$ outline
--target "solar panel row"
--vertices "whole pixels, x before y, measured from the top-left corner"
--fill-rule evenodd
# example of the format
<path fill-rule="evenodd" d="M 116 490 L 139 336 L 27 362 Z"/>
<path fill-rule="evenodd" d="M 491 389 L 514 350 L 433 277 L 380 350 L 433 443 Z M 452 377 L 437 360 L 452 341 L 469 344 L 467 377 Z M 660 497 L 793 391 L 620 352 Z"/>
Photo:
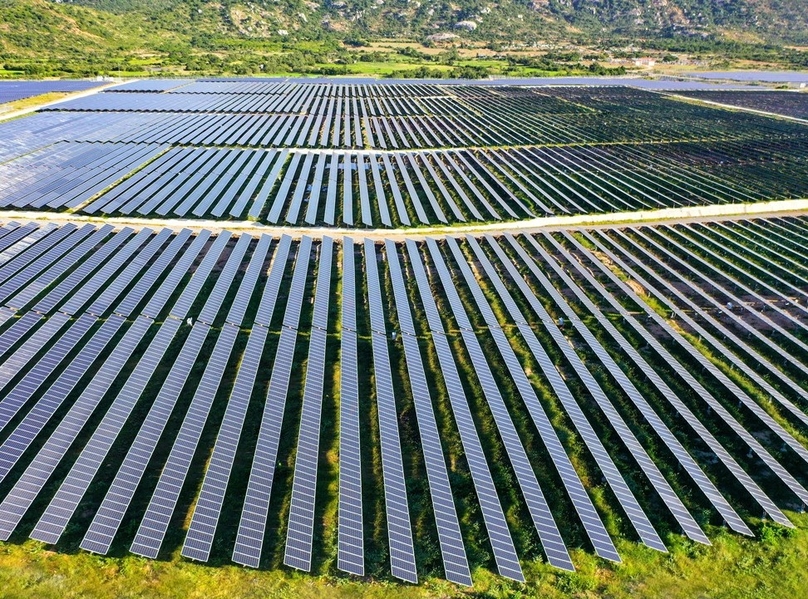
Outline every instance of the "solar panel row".
<path fill-rule="evenodd" d="M 194 324 L 168 374 L 163 382 L 124 459 L 81 544 L 83 549 L 106 555 L 118 530 L 169 419 L 182 395 L 192 371 L 199 357 L 210 331 L 210 326 L 220 309 L 252 237 L 242 234 L 230 255 L 200 313 L 199 321 Z M 220 257 L 216 243 L 213 244 L 183 292 L 196 295 Z M 181 296 L 171 313 L 182 315 L 188 312 L 183 307 L 190 306 L 192 302 L 183 303 Z M 229 235 L 220 235 L 217 240 L 222 239 L 227 242 Z"/>
<path fill-rule="evenodd" d="M 376 403 L 382 459 L 382 465 L 391 570 L 392 575 L 408 582 L 417 582 L 417 575 L 409 507 L 405 482 L 402 450 L 395 394 L 393 385 L 389 351 L 375 244 L 369 240 L 364 241 L 364 260 L 371 332 Z"/>
<path fill-rule="evenodd" d="M 294 471 L 284 563 L 289 566 L 310 572 L 311 566 L 320 441 L 320 429 L 326 370 L 326 346 L 328 331 L 329 298 L 331 294 L 331 281 L 333 242 L 332 238 L 324 236 L 321 243 L 310 337 Z"/>
<path fill-rule="evenodd" d="M 417 283 L 432 339 L 436 351 L 451 407 L 472 477 L 493 552 L 500 574 L 518 580 L 523 580 L 521 569 L 490 470 L 458 372 L 435 301 L 432 295 L 424 266 L 416 245 L 409 239 L 406 244 L 411 264 Z M 429 238 L 428 245 L 432 245 L 435 241 Z M 483 384 L 493 382 L 487 379 Z"/>
<path fill-rule="evenodd" d="M 234 562 L 255 568 L 259 567 L 274 476 L 280 437 L 294 356 L 298 332 L 298 326 L 310 261 L 311 238 L 303 237 L 299 245 L 286 308 L 271 375 L 247 489 L 232 558 Z"/>
<path fill-rule="evenodd" d="M 633 144 L 591 145 L 592 138 L 574 139 L 574 147 L 552 138 L 547 146 L 502 149 L 503 142 L 481 143 L 478 137 L 438 149 L 423 150 L 404 146 L 364 150 L 306 148 L 264 149 L 279 144 L 259 140 L 261 130 L 282 141 L 293 137 L 283 122 L 251 123 L 246 120 L 258 115 L 237 115 L 223 124 L 163 123 L 154 127 L 163 134 L 150 140 L 115 137 L 115 143 L 64 141 L 26 153 L 0 165 L 0 172 L 11 184 L 0 200 L 9 204 L 74 208 L 90 213 L 198 216 L 229 216 L 299 224 L 334 223 L 337 218 L 350 226 L 406 226 L 412 217 L 423 223 L 457 222 L 522 218 L 543 214 L 596 213 L 746 200 L 757 201 L 768 197 L 763 186 L 750 178 L 739 179 L 698 168 L 705 156 L 683 141 L 678 148 L 646 148 Z M 786 160 L 794 153 L 787 148 L 777 150 L 778 158 Z M 137 94 L 104 94 L 100 97 L 125 97 Z M 736 148 L 721 148 L 723 154 L 740 151 Z M 329 178 L 323 175 L 330 154 Z M 407 204 L 401 194 L 401 187 L 408 192 Z M 352 205 L 358 195 L 359 211 Z M 330 203 L 340 196 L 339 207 Z M 333 169 L 344 171 L 341 179 Z M 760 154 L 755 148 L 742 151 Z"/>
<path fill-rule="evenodd" d="M 341 310 L 340 347 L 339 436 L 338 562 L 337 567 L 341 570 L 360 576 L 364 575 L 364 551 L 362 493 L 359 392 L 358 379 L 359 375 L 357 325 L 356 319 L 357 307 L 355 245 L 352 238 L 345 236 L 342 240 L 342 295 Z"/>
<path fill-rule="evenodd" d="M 387 262 L 394 293 L 395 306 L 404 350 L 411 395 L 414 404 L 435 519 L 446 578 L 459 584 L 471 585 L 471 575 L 450 483 L 446 464 L 423 361 L 420 351 L 398 252 L 395 244 L 388 240 L 385 244 Z M 383 343 L 388 343 L 386 334 Z M 395 413 L 390 418 L 395 422 Z"/>
<path fill-rule="evenodd" d="M 206 562 L 209 558 L 235 456 L 262 356 L 285 268 L 291 240 L 287 235 L 280 239 L 256 314 L 255 324 L 250 333 L 220 427 L 182 550 L 182 556 Z"/>
<path fill-rule="evenodd" d="M 638 323 L 628 318 L 624 312 L 624 317 L 638 330 L 645 340 L 676 372 L 688 385 L 746 444 L 752 452 L 756 455 L 799 497 L 804 501 L 806 492 L 804 488 L 747 430 L 693 375 L 693 374 Z M 671 328 L 669 324 L 652 310 L 643 308 L 650 318 L 660 325 L 669 336 L 687 350 L 688 343 L 681 335 Z M 603 271 L 618 286 L 625 295 L 635 301 L 641 302 L 630 288 L 618 279 L 612 277 L 614 273 Z M 582 267 L 579 271 L 589 280 L 592 276 Z M 574 246 L 585 255 L 585 249 L 578 245 Z M 565 235 L 571 242 L 576 243 L 572 238 Z M 609 298 L 604 289 L 603 297 Z M 637 304 L 645 307 L 644 303 Z"/>

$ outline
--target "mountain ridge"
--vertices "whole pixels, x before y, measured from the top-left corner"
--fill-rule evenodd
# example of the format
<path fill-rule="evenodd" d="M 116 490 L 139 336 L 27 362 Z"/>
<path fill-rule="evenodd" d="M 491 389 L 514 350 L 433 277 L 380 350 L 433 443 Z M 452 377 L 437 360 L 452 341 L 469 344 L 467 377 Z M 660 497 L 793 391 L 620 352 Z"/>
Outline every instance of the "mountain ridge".
<path fill-rule="evenodd" d="M 189 13 L 205 6 L 221 6 L 222 25 L 239 30 L 233 15 L 242 15 L 247 20 L 275 19 L 277 24 L 291 21 L 295 29 L 310 30 L 305 25 L 324 25 L 329 29 L 345 33 L 383 36 L 402 35 L 421 37 L 440 31 L 462 32 L 462 36 L 473 39 L 504 38 L 524 34 L 526 29 L 535 28 L 539 34 L 565 31 L 570 34 L 644 36 L 686 36 L 720 34 L 755 36 L 759 41 L 808 43 L 808 10 L 798 8 L 801 0 L 501 0 L 494 2 L 483 0 L 327 0 L 320 2 L 301 0 L 257 0 L 250 2 L 239 0 L 220 0 L 214 3 L 195 0 L 68 0 L 74 4 L 121 13 L 133 11 L 166 12 L 186 7 Z M 294 24 L 294 16 L 304 23 Z M 464 27 L 458 23 L 474 23 Z"/>
<path fill-rule="evenodd" d="M 788 68 L 808 68 L 808 51 L 791 47 L 808 44 L 808 14 L 791 15 L 797 0 L 498 0 L 327 0 L 320 2 L 301 0 L 0 0 L 0 77 L 31 76 L 281 74 L 408 76 L 423 77 L 612 74 L 650 51 L 657 61 L 676 62 L 680 55 L 696 57 L 687 63 L 725 69 L 727 60 Z M 764 7 L 756 21 L 734 25 L 752 5 Z M 710 13 L 696 10 L 710 5 Z"/>

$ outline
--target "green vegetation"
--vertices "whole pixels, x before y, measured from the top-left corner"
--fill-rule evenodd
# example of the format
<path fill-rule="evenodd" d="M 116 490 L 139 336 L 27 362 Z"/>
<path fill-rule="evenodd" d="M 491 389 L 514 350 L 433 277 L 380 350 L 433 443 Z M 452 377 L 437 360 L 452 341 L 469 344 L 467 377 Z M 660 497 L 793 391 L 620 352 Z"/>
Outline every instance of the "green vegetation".
<path fill-rule="evenodd" d="M 232 566 L 209 567 L 174 558 L 156 562 L 135 557 L 105 558 L 85 553 L 71 554 L 48 551 L 40 543 L 4 544 L 0 549 L 0 581 L 5 599 L 13 599 L 36 596 L 41 599 L 114 597 L 121 598 L 159 597 L 163 599 L 274 598 L 356 597 L 360 598 L 413 599 L 425 597 L 540 597 L 548 599 L 607 596 L 675 599 L 689 597 L 790 599 L 808 594 L 808 579 L 802 575 L 808 555 L 808 516 L 789 514 L 800 527 L 794 532 L 765 525 L 758 527 L 759 539 L 751 540 L 717 530 L 710 531 L 713 547 L 696 546 L 675 535 L 667 540 L 673 545 L 670 554 L 661 554 L 625 541 L 618 545 L 625 559 L 624 564 L 609 564 L 578 550 L 572 554 L 579 571 L 569 575 L 539 562 L 526 564 L 527 585 L 507 582 L 481 569 L 475 573 L 475 588 L 466 590 L 433 578 L 416 587 L 377 580 L 358 581 L 338 576 L 315 577 L 283 571 L 254 571 Z"/>
<path fill-rule="evenodd" d="M 680 62 L 718 67 L 737 64 L 797 68 L 808 67 L 808 52 L 789 45 L 801 43 L 808 28 L 804 16 L 784 2 L 758 17 L 755 26 L 745 24 L 745 1 L 720 10 L 699 2 L 697 16 L 681 16 L 693 26 L 675 25 L 648 28 L 649 23 L 665 23 L 666 18 L 646 14 L 654 9 L 640 5 L 640 16 L 631 27 L 626 19 L 632 0 L 623 0 L 619 7 L 575 8 L 557 1 L 527 6 L 520 0 L 506 0 L 493 6 L 476 0 L 453 3 L 392 0 L 382 3 L 333 1 L 322 5 L 298 0 L 214 3 L 203 0 L 77 0 L 68 3 L 49 0 L 0 0 L 0 77 L 203 75 L 358 75 L 421 77 L 459 77 L 618 74 L 637 58 L 651 55 L 661 64 Z M 667 4 L 689 5 L 691 0 L 678 0 Z M 472 23 L 476 28 L 455 27 L 459 23 Z M 647 26 L 637 24 L 647 18 Z"/>

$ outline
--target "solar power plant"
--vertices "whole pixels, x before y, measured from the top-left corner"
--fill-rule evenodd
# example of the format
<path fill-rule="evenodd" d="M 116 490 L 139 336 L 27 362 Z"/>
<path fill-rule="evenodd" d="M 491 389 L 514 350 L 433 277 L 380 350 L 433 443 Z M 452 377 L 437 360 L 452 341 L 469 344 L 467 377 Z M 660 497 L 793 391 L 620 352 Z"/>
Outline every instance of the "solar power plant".
<path fill-rule="evenodd" d="M 82 230 L 62 225 L 31 242 L 20 238 L 16 272 L 30 274 L 32 284 L 49 270 L 29 268 L 55 247 L 63 251 L 64 272 L 40 288 L 3 323 L 0 336 L 10 344 L 2 359 L 3 477 L 14 471 L 20 476 L 0 504 L 5 538 L 25 520 L 33 522 L 32 537 L 58 543 L 68 522 L 84 519 L 81 547 L 105 554 L 120 535 L 123 516 L 134 515 L 140 526 L 119 539 L 141 555 L 157 557 L 172 526 L 183 526 L 176 513 L 194 454 L 212 450 L 199 441 L 208 418 L 227 418 L 210 407 L 228 399 L 228 363 L 238 381 L 244 368 L 252 390 L 300 402 L 299 418 L 276 409 L 267 445 L 296 458 L 282 489 L 292 497 L 288 515 L 272 514 L 272 490 L 262 496 L 266 521 L 284 529 L 286 563 L 306 570 L 322 545 L 312 527 L 318 515 L 315 488 L 322 469 L 317 445 L 335 442 L 305 428 L 322 421 L 324 409 L 346 421 L 344 457 L 349 461 L 369 450 L 358 440 L 374 420 L 354 407 L 324 403 L 327 382 L 359 404 L 358 390 L 381 373 L 394 400 L 378 415 L 395 420 L 400 403 L 419 401 L 419 430 L 398 427 L 389 440 L 379 489 L 400 494 L 387 500 L 388 535 L 401 526 L 395 505 L 404 499 L 404 531 L 414 526 L 406 508 L 415 491 L 403 474 L 395 479 L 395 455 L 433 447 L 438 454 L 421 454 L 422 468 L 454 451 L 481 462 L 458 474 L 472 482 L 473 497 L 495 511 L 504 494 L 525 502 L 525 512 L 550 564 L 574 569 L 567 549 L 579 543 L 610 559 L 618 559 L 610 532 L 581 484 L 582 466 L 573 462 L 546 413 L 566 413 L 593 457 L 643 543 L 665 552 L 659 529 L 676 531 L 707 544 L 709 526 L 722 522 L 737 533 L 752 535 L 748 520 L 762 514 L 783 526 L 792 526 L 785 511 L 808 498 L 800 466 L 808 457 L 798 428 L 806 424 L 804 305 L 793 299 L 808 279 L 798 256 L 808 240 L 808 224 L 803 217 L 608 229 L 593 231 L 440 239 L 379 246 L 367 239 L 360 260 L 353 241 L 196 234 L 145 233 L 145 237 L 91 226 L 82 233 L 99 250 L 112 243 L 111 257 L 95 267 L 100 279 L 84 276 L 60 300 L 80 310 L 33 312 L 24 307 L 45 299 L 81 267 L 71 254 L 81 246 L 65 243 Z M 361 575 L 367 569 L 362 526 L 364 472 L 349 464 L 339 502 L 346 504 L 339 525 L 341 569 Z M 467 559 L 468 532 L 441 517 L 458 483 L 443 479 L 447 495 L 438 495 L 440 473 L 428 475 L 446 577 L 467 584 L 472 581 L 453 572 Z M 346 311 L 340 320 L 352 343 L 387 347 L 368 368 L 331 376 L 325 348 L 337 320 L 328 311 L 334 301 Z M 504 575 L 520 578 L 519 554 L 503 512 L 481 513 L 477 542 L 491 543 L 493 564 Z M 450 392 L 439 381 L 453 381 L 455 435 L 466 442 L 444 448 L 436 415 L 430 432 L 423 402 Z M 275 360 L 287 365 L 282 371 L 255 368 L 262 358 L 235 344 L 240 328 L 251 321 L 262 345 L 278 334 Z M 586 385 L 553 379 L 578 360 L 601 365 L 613 377 L 608 396 L 599 397 L 594 378 Z M 709 364 L 689 336 L 695 333 L 720 351 L 726 365 L 754 364 L 743 385 Z M 405 533 L 401 542 L 390 536 L 392 558 L 393 575 L 415 574 L 418 536 Z M 96 481 L 108 447 L 124 428 L 132 429 L 117 475 Z M 259 563 L 267 542 L 242 515 L 250 543 L 234 559 Z M 310 356 L 298 391 L 290 387 L 287 355 L 299 347 Z M 676 312 L 686 330 L 675 329 L 640 298 L 637 286 Z M 109 405 L 95 432 L 68 456 L 77 432 L 104 403 Z M 75 507 L 90 483 L 106 487 L 96 508 L 77 517 Z M 518 484 L 508 491 L 473 479 L 512 468 Z M 351 301 L 333 295 L 332 272 L 340 254 L 342 283 L 353 292 Z M 674 462 L 658 463 L 643 447 L 667 446 Z M 76 460 L 57 486 L 47 480 L 64 459 Z M 762 349 L 776 346 L 789 360 L 775 366 Z M 117 277 L 101 272 L 119 256 L 127 258 Z M 671 520 L 648 518 L 659 501 L 670 510 Z M 769 320 L 771 335 L 749 336 L 756 322 Z M 547 354 L 561 333 L 571 353 Z M 725 298 L 754 293 L 755 301 L 726 306 Z M 367 270 L 369 302 L 355 301 Z M 143 484 L 149 488 L 144 506 L 130 503 Z M 716 458 L 700 459 L 693 449 L 703 442 Z M 580 538 L 572 537 L 565 524 L 580 517 Z M 306 284 L 311 254 L 317 262 L 316 281 Z M 47 439 L 40 438 L 58 412 L 64 416 Z M 773 242 L 784 250 L 761 270 Z M 233 518 L 230 501 L 222 501 L 218 518 Z M 493 429 L 484 428 L 469 416 L 492 419 Z M 611 269 L 616 266 L 635 283 L 625 284 Z M 240 502 L 247 506 L 251 487 L 242 485 Z M 719 306 L 736 317 L 719 319 L 713 311 Z M 235 442 L 232 468 L 245 449 Z M 569 346 L 569 325 L 582 340 Z M 306 340 L 298 331 L 301 322 L 310 323 Z M 31 443 L 42 449 L 21 460 Z M 485 452 L 502 451 L 508 460 L 497 460 Z M 531 451 L 531 442 L 548 448 L 549 453 Z M 296 439 L 280 443 L 287 427 Z M 700 488 L 699 502 L 684 489 Z M 681 418 L 689 432 L 671 428 Z M 729 475 L 738 485 L 730 488 L 721 478 Z M 472 439 L 488 441 L 472 452 Z M 214 351 L 200 352 L 209 337 Z M 225 483 L 224 495 L 240 491 Z M 459 557 L 447 552 L 459 542 Z M 163 443 L 169 455 L 154 452 Z M 728 253 L 734 245 L 748 253 Z M 139 404 L 144 416 L 132 419 Z"/>
<path fill-rule="evenodd" d="M 708 83 L 608 80 L 594 86 L 575 80 L 462 82 L 242 79 L 126 81 L 0 124 L 0 541 L 36 540 L 57 551 L 204 563 L 212 569 L 222 564 L 407 584 L 472 585 L 494 575 L 516 590 L 535 581 L 539 565 L 562 578 L 578 569 L 630 562 L 638 551 L 658 555 L 686 546 L 708 555 L 717 538 L 760 538 L 762 530 L 785 534 L 808 504 L 808 144 L 796 92 L 720 89 Z"/>
<path fill-rule="evenodd" d="M 32 117 L 3 124 L 4 144 L 0 152 L 0 207 L 11 209 L 44 208 L 92 215 L 209 218 L 291 225 L 335 225 L 363 229 L 394 228 L 402 226 L 511 221 L 554 215 L 574 215 L 805 197 L 808 177 L 801 152 L 806 136 L 804 125 L 749 112 L 732 112 L 686 101 L 670 92 L 652 92 L 627 79 L 625 85 L 485 85 L 292 83 L 282 81 L 166 80 L 123 84 L 44 108 Z M 767 100 L 760 106 L 767 111 L 798 104 L 800 94 L 744 91 L 688 91 L 684 93 Z"/>

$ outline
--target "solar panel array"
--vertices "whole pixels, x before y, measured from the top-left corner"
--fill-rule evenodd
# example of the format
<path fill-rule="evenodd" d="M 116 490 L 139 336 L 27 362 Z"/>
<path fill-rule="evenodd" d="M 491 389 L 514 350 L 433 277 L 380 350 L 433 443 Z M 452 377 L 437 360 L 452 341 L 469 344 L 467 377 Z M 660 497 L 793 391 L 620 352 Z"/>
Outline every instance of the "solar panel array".
<path fill-rule="evenodd" d="M 103 85 L 102 82 L 86 80 L 56 80 L 42 81 L 6 80 L 0 82 L 0 104 L 6 103 L 47 93 L 58 92 L 77 92 L 86 90 Z"/>
<path fill-rule="evenodd" d="M 9 479 L 0 498 L 0 539 L 22 532 L 58 547 L 74 538 L 82 549 L 105 554 L 120 546 L 152 560 L 181 547 L 182 556 L 201 561 L 228 559 L 254 568 L 277 562 L 308 571 L 333 567 L 356 576 L 385 574 L 411 582 L 441 572 L 449 581 L 469 585 L 476 566 L 493 567 L 503 576 L 523 581 L 532 545 L 555 567 L 574 570 L 571 548 L 583 547 L 606 559 L 620 561 L 615 536 L 626 534 L 661 552 L 677 532 L 708 545 L 717 525 L 751 536 L 761 516 L 791 528 L 788 510 L 808 503 L 804 466 L 808 459 L 803 427 L 808 423 L 808 332 L 806 326 L 808 223 L 803 216 L 514 235 L 388 240 L 274 237 L 199 232 L 7 222 L 0 230 L 0 482 Z"/>
<path fill-rule="evenodd" d="M 129 83 L 52 106 L 30 117 L 0 124 L 4 145 L 0 150 L 0 206 L 10 209 L 53 209 L 122 216 L 245 219 L 284 225 L 340 224 L 358 228 L 391 228 L 413 224 L 446 224 L 513 220 L 548 215 L 601 213 L 806 196 L 807 170 L 799 155 L 805 144 L 805 130 L 800 124 L 688 102 L 629 86 L 466 85 L 333 83 L 310 82 L 169 80 Z"/>

